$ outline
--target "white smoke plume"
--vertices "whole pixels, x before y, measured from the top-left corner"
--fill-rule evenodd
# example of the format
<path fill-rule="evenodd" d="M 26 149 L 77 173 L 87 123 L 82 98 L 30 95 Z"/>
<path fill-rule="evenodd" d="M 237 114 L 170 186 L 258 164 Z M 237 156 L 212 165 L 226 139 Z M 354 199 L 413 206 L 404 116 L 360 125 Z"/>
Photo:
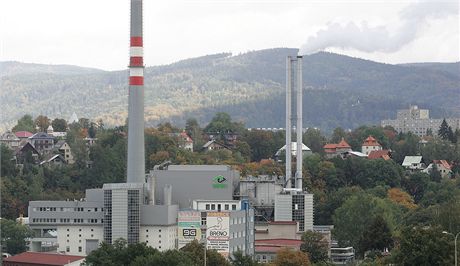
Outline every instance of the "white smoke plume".
<path fill-rule="evenodd" d="M 346 49 L 353 49 L 365 52 L 384 52 L 389 53 L 397 51 L 415 39 L 420 29 L 426 24 L 429 19 L 438 18 L 443 18 L 451 15 L 458 16 L 459 10 L 459 2 L 444 2 L 440 1 L 428 2 L 425 1 L 411 4 L 402 10 L 399 14 L 399 18 L 402 24 L 396 31 L 390 32 L 386 26 L 369 27 L 366 21 L 362 22 L 358 25 L 352 22 L 345 25 L 337 23 L 328 23 L 326 29 L 318 31 L 315 36 L 309 37 L 306 43 L 300 47 L 299 55 L 311 54 L 325 49 L 330 47 Z"/>

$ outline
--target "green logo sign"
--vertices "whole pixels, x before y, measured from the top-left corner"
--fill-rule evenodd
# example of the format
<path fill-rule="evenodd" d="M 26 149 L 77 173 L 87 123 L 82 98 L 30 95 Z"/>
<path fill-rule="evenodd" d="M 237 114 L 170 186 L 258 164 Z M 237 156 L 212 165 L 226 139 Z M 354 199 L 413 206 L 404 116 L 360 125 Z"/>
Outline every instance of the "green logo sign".
<path fill-rule="evenodd" d="M 227 179 L 223 176 L 221 175 L 219 175 L 212 178 L 213 182 L 212 187 L 215 188 L 223 189 L 227 187 L 227 182 L 226 184 Z"/>

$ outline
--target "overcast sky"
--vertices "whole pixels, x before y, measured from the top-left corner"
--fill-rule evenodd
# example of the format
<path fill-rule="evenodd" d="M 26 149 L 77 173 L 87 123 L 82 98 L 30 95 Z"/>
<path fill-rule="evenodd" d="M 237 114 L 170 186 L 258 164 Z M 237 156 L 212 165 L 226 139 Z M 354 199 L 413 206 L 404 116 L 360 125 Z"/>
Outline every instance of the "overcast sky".
<path fill-rule="evenodd" d="M 219 0 L 208 1 L 161 0 L 144 0 L 144 29 L 145 65 L 150 66 L 170 63 L 183 59 L 221 52 L 243 53 L 247 51 L 279 47 L 302 48 L 306 53 L 325 50 L 387 63 L 424 62 L 452 62 L 460 60 L 459 41 L 459 1 L 434 1 L 430 2 L 406 1 L 307 1 L 262 0 L 258 1 Z M 51 64 L 68 64 L 112 70 L 126 69 L 128 61 L 130 0 L 16 0 L 0 2 L 0 61 L 12 60 L 24 62 Z"/>

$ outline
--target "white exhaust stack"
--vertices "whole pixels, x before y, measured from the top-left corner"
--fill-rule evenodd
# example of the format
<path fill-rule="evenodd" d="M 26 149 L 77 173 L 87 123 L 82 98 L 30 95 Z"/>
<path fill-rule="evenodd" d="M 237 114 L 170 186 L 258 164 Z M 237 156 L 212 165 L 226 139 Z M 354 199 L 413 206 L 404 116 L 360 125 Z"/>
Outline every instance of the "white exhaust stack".
<path fill-rule="evenodd" d="M 302 56 L 297 56 L 297 122 L 296 127 L 297 131 L 296 166 L 296 182 L 295 187 L 298 189 L 302 189 L 302 171 L 303 155 L 302 148 L 303 144 L 302 127 L 303 129 L 302 120 L 302 101 L 303 97 L 302 86 Z"/>
<path fill-rule="evenodd" d="M 286 63 L 286 145 L 285 154 L 286 158 L 285 163 L 286 163 L 285 184 L 285 188 L 292 188 L 291 180 L 292 176 L 291 163 L 291 153 L 292 155 L 291 146 L 291 128 L 292 130 L 291 121 L 291 101 L 292 83 L 291 85 L 292 79 L 292 67 L 291 69 L 292 61 L 291 56 L 288 56 Z"/>

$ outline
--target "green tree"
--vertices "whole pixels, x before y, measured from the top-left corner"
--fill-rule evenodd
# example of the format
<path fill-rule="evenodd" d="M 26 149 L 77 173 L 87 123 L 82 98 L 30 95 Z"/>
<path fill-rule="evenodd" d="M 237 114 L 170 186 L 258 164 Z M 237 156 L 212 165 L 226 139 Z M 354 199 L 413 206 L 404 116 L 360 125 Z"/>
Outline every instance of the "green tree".
<path fill-rule="evenodd" d="M 127 244 L 126 240 L 120 238 L 114 241 L 112 245 L 103 242 L 98 249 L 94 250 L 87 256 L 85 260 L 84 265 L 116 266 L 124 266 L 131 265 L 132 262 L 139 258 L 146 257 L 153 255 L 159 252 L 151 247 L 148 247 L 145 243 Z"/>
<path fill-rule="evenodd" d="M 230 261 L 233 266 L 255 266 L 260 264 L 257 261 L 253 260 L 251 256 L 247 255 L 244 255 L 242 251 L 238 250 L 230 257 Z"/>
<path fill-rule="evenodd" d="M 204 263 L 203 259 L 204 257 L 204 245 L 199 243 L 196 239 L 186 245 L 180 250 L 190 255 L 196 266 L 197 265 L 203 265 Z M 215 250 L 208 249 L 206 252 L 206 265 L 213 266 L 230 266 L 230 263 L 221 255 Z"/>
<path fill-rule="evenodd" d="M 438 227 L 423 227 L 415 226 L 413 227 L 407 227 L 402 230 L 398 248 L 394 251 L 394 262 L 400 265 L 416 265 L 425 266 L 448 265 L 454 265 L 454 251 L 453 242 L 448 235 L 442 233 L 442 229 Z"/>
<path fill-rule="evenodd" d="M 310 261 L 314 263 L 323 262 L 328 261 L 328 251 L 329 249 L 327 241 L 321 233 L 310 231 L 306 231 L 301 237 L 302 243 L 300 247 L 301 251 L 308 253 Z"/>
<path fill-rule="evenodd" d="M 367 251 L 371 251 L 375 250 L 383 252 L 387 248 L 392 248 L 393 242 L 392 235 L 388 226 L 385 220 L 381 215 L 377 215 L 368 226 L 361 236 L 358 247 L 358 251 L 362 254 Z"/>
<path fill-rule="evenodd" d="M 314 153 L 322 153 L 323 151 L 323 147 L 326 143 L 326 138 L 322 135 L 320 130 L 315 128 L 308 128 L 304 134 L 303 136 L 303 140 L 304 144 L 310 148 Z"/>
<path fill-rule="evenodd" d="M 199 266 L 193 262 L 189 255 L 177 250 L 168 250 L 163 252 L 155 252 L 151 254 L 144 256 L 140 256 L 136 257 L 134 261 L 129 266 L 155 266 L 159 265 L 178 266 Z"/>
<path fill-rule="evenodd" d="M 33 233 L 28 226 L 17 223 L 14 221 L 3 218 L 0 220 L 1 228 L 1 243 L 2 249 L 6 252 L 14 255 L 23 252 L 27 250 L 27 246 L 26 239 L 32 237 Z"/>
<path fill-rule="evenodd" d="M 273 157 L 277 149 L 282 147 L 276 147 L 274 141 L 273 137 L 271 132 L 258 130 L 254 130 L 248 133 L 247 142 L 251 149 L 251 161 L 259 161 L 262 159 L 267 159 Z"/>
<path fill-rule="evenodd" d="M 17 123 L 12 129 L 13 132 L 24 131 L 35 132 L 35 128 L 33 119 L 31 115 L 27 114 L 25 115 L 19 119 Z"/>
<path fill-rule="evenodd" d="M 0 176 L 3 177 L 8 176 L 12 176 L 16 175 L 17 171 L 14 160 L 13 153 L 8 147 L 3 144 L 0 144 L 0 162 L 1 172 Z"/>
<path fill-rule="evenodd" d="M 438 135 L 441 139 L 446 140 L 450 140 L 450 131 L 453 131 L 452 130 L 445 119 L 443 119 L 443 120 L 438 131 Z M 450 127 L 450 130 L 449 129 Z"/>
<path fill-rule="evenodd" d="M 402 218 L 402 212 L 400 208 L 387 199 L 383 199 L 371 196 L 365 193 L 359 193 L 346 200 L 335 212 L 333 218 L 334 229 L 333 233 L 340 245 L 358 247 L 360 241 L 363 241 L 363 237 L 367 238 L 367 236 L 362 234 L 368 229 L 369 221 L 373 220 L 378 214 L 382 215 L 391 230 L 393 230 L 400 222 Z"/>
<path fill-rule="evenodd" d="M 331 137 L 330 142 L 333 143 L 339 143 L 341 140 L 346 138 L 347 136 L 347 134 L 343 128 L 339 127 L 335 128 Z"/>
<path fill-rule="evenodd" d="M 65 119 L 57 118 L 56 118 L 51 122 L 52 128 L 53 126 L 54 131 L 59 132 L 66 132 L 67 130 L 67 123 Z"/>

